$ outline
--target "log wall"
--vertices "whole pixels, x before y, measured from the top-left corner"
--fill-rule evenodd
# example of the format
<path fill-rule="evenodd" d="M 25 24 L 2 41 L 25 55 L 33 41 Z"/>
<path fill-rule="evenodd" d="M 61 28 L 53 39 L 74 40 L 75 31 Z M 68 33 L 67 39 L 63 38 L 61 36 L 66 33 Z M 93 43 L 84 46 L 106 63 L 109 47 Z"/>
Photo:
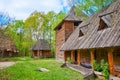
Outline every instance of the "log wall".
<path fill-rule="evenodd" d="M 48 50 L 42 50 L 38 51 L 39 50 L 33 52 L 33 57 L 36 58 L 45 58 L 52 57 L 52 55 L 50 51 Z"/>
<path fill-rule="evenodd" d="M 91 60 L 91 56 L 89 51 L 88 50 L 82 51 L 81 52 L 80 57 L 81 55 L 80 61 L 83 62 L 90 64 Z"/>
<path fill-rule="evenodd" d="M 61 29 L 57 30 L 56 31 L 56 60 L 60 61 L 64 61 L 64 51 L 60 51 L 60 49 L 63 44 L 67 39 L 73 31 L 74 29 L 74 23 L 69 21 L 65 21 L 65 23 L 64 21 L 61 27 Z"/>
<path fill-rule="evenodd" d="M 94 52 L 94 57 L 98 64 L 99 63 L 100 63 L 103 58 L 105 62 L 108 62 L 108 53 L 106 49 L 96 49 Z"/>
<path fill-rule="evenodd" d="M 71 59 L 71 51 L 65 51 L 64 56 L 64 60 L 66 63 L 67 59 L 67 58 Z"/>

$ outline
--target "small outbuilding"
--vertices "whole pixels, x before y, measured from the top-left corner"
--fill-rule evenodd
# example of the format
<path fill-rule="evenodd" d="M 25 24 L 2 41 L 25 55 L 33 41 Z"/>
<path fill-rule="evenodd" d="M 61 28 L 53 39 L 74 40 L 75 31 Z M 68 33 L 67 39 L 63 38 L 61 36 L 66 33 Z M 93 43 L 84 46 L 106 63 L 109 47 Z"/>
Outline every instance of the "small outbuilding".
<path fill-rule="evenodd" d="M 43 39 L 39 39 L 32 48 L 33 53 L 32 56 L 34 58 L 43 58 L 52 57 L 50 46 L 48 42 Z"/>
<path fill-rule="evenodd" d="M 18 56 L 18 53 L 19 51 L 11 39 L 8 35 L 4 34 L 4 31 L 0 29 L 0 57 L 2 58 L 9 57 L 13 57 Z"/>

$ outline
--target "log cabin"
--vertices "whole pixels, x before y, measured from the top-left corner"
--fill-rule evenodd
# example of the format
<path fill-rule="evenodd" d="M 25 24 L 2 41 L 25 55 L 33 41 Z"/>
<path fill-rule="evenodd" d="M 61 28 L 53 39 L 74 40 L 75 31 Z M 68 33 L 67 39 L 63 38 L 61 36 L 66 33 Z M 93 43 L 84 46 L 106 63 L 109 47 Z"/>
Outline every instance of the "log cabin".
<path fill-rule="evenodd" d="M 99 64 L 102 59 L 104 59 L 109 64 L 109 68 L 110 74 L 119 76 L 120 78 L 120 0 L 116 0 L 116 1 L 104 8 L 95 14 L 94 14 L 87 19 L 87 20 L 82 22 L 71 34 L 68 38 L 63 44 L 60 49 L 60 50 L 64 51 L 64 61 L 66 62 L 68 57 L 70 58 L 72 63 L 80 65 L 82 63 L 84 63 L 92 66 L 93 70 L 94 69 L 93 65 L 93 61 L 96 60 Z"/>
<path fill-rule="evenodd" d="M 3 30 L 1 28 L 0 31 L 0 56 L 1 58 L 12 57 L 18 56 L 18 53 L 19 51 L 9 36 L 5 34 Z"/>
<path fill-rule="evenodd" d="M 82 17 L 87 15 L 83 14 L 82 12 L 80 15 L 76 16 L 75 7 L 76 6 L 73 6 L 63 20 L 56 26 L 54 30 L 56 31 L 56 52 L 55 50 L 56 54 L 56 60 L 59 61 L 64 61 L 64 51 L 60 51 L 60 48 L 63 44 L 68 38 L 74 30 L 82 21 Z"/>
<path fill-rule="evenodd" d="M 43 58 L 52 57 L 50 46 L 48 42 L 43 39 L 39 39 L 34 45 L 32 48 L 33 53 L 32 56 L 34 58 Z"/>

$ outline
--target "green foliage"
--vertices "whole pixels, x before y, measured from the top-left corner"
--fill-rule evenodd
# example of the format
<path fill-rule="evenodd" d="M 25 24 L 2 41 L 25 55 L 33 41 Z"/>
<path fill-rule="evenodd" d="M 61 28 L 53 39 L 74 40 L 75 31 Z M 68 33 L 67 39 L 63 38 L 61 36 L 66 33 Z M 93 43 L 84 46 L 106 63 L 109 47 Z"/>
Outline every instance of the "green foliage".
<path fill-rule="evenodd" d="M 34 42 L 37 42 L 35 41 L 41 38 L 44 39 L 50 44 L 52 53 L 55 53 L 55 33 L 54 29 L 57 25 L 63 18 L 65 14 L 64 13 L 60 13 L 56 14 L 55 12 L 51 11 L 50 11 L 46 14 L 42 12 L 38 12 L 36 11 L 32 13 L 29 18 L 26 19 L 24 27 L 26 31 L 26 35 L 28 35 L 29 43 L 30 47 L 32 46 Z"/>
<path fill-rule="evenodd" d="M 60 65 L 64 64 L 59 62 L 55 63 L 57 62 L 53 59 L 48 58 L 50 59 L 45 58 L 47 59 L 39 59 L 39 58 L 36 60 L 35 60 L 32 58 L 27 58 L 25 57 L 26 60 L 22 61 L 24 60 L 17 61 L 15 65 L 14 63 L 14 65 L 7 68 L 1 71 L 0 72 L 0 79 L 3 80 L 19 80 L 17 79 L 22 80 L 83 80 L 82 75 L 78 72 L 72 70 L 68 68 L 61 68 Z M 40 72 L 39 73 L 38 68 L 45 68 L 49 70 L 48 72 Z M 28 60 L 29 59 L 31 60 Z"/>
<path fill-rule="evenodd" d="M 71 61 L 70 57 L 67 57 L 67 60 L 70 64 L 71 62 Z"/>
<path fill-rule="evenodd" d="M 55 53 L 55 33 L 54 29 L 58 24 L 63 19 L 65 15 L 66 14 L 61 12 L 59 13 L 58 14 L 53 11 L 50 11 L 47 13 L 35 11 L 24 21 L 22 20 L 16 20 L 13 22 L 7 25 L 7 28 L 5 28 L 6 35 L 7 33 L 11 38 L 19 50 L 20 51 L 20 55 L 23 56 L 31 55 L 31 49 L 35 42 L 39 39 L 45 39 L 50 44 L 52 53 Z"/>
<path fill-rule="evenodd" d="M 76 5 L 77 7 L 77 12 L 79 13 L 83 12 L 88 15 L 91 15 L 95 13 L 99 10 L 113 2 L 115 0 L 88 0 L 90 1 L 86 0 L 66 0 L 68 1 L 68 5 L 71 6 Z"/>
<path fill-rule="evenodd" d="M 11 38 L 13 42 L 19 50 L 20 54 L 21 55 L 22 55 L 24 48 L 24 43 L 23 45 L 24 39 L 24 32 L 23 28 L 24 22 L 21 20 L 16 20 L 11 23 L 9 23 L 5 29 L 5 33 L 9 35 Z"/>
<path fill-rule="evenodd" d="M 97 71 L 101 71 L 100 63 L 99 65 L 96 61 L 97 60 L 94 60 L 93 65 L 95 70 Z"/>
<path fill-rule="evenodd" d="M 107 61 L 105 64 L 105 62 L 102 58 L 101 62 L 102 74 L 107 80 L 109 77 L 109 69 Z"/>
<path fill-rule="evenodd" d="M 109 70 L 108 63 L 103 60 L 105 59 L 102 59 L 100 64 L 97 63 L 95 59 L 93 65 L 95 70 L 98 71 L 102 72 L 102 74 L 107 80 L 109 77 Z"/>

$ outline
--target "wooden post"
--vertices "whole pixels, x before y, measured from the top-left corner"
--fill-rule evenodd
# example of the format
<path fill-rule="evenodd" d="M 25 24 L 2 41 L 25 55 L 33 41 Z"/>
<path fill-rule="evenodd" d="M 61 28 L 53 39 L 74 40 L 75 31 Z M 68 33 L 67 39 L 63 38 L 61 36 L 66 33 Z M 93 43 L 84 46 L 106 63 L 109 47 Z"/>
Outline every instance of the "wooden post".
<path fill-rule="evenodd" d="M 80 65 L 80 50 L 78 50 L 77 56 L 78 54 L 77 59 L 78 65 Z"/>
<path fill-rule="evenodd" d="M 4 50 L 2 50 L 2 59 L 4 56 Z"/>
<path fill-rule="evenodd" d="M 94 59 L 94 50 L 92 50 L 90 51 L 91 57 L 91 62 L 92 68 L 94 71 L 94 65 L 93 67 Z"/>
<path fill-rule="evenodd" d="M 67 55 L 65 51 L 64 53 L 64 60 L 65 64 L 67 60 Z"/>
<path fill-rule="evenodd" d="M 42 58 L 43 58 L 43 51 L 41 49 L 39 52 L 39 57 Z"/>
<path fill-rule="evenodd" d="M 37 50 L 37 57 L 39 57 L 39 50 Z"/>
<path fill-rule="evenodd" d="M 74 51 L 71 51 L 71 62 L 74 63 L 75 62 L 74 55 Z"/>
<path fill-rule="evenodd" d="M 108 60 L 110 72 L 110 74 L 113 74 L 114 73 L 114 69 L 113 58 L 113 49 L 109 49 L 108 52 Z"/>

